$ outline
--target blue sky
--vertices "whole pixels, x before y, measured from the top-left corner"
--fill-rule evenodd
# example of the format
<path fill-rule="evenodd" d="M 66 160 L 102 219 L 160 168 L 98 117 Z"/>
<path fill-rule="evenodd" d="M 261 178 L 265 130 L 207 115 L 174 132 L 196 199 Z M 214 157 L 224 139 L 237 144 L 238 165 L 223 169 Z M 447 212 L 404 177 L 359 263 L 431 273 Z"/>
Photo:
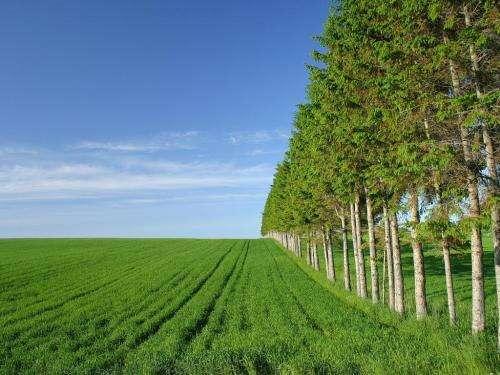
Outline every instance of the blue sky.
<path fill-rule="evenodd" d="M 305 66 L 315 45 L 312 38 L 320 32 L 328 11 L 328 0 L 219 1 L 62 1 L 48 0 L 11 2 L 2 5 L 0 24 L 2 58 L 0 62 L 0 135 L 0 236 L 182 236 L 205 237 L 255 237 L 259 235 L 261 213 L 275 167 L 285 151 L 295 107 L 304 97 L 307 74 Z"/>

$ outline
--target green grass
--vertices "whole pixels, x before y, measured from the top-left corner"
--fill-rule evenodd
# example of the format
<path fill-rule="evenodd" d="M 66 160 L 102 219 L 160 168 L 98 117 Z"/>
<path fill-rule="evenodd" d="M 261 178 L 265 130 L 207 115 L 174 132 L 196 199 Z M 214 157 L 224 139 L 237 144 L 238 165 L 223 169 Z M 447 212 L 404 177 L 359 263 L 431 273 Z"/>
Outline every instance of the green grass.
<path fill-rule="evenodd" d="M 419 323 L 411 318 L 411 302 L 408 301 L 409 317 L 399 319 L 382 307 L 361 300 L 342 290 L 340 272 L 338 285 L 331 285 L 321 273 L 314 271 L 270 240 L 74 240 L 0 240 L 0 373 L 179 373 L 196 374 L 285 373 L 289 374 L 314 373 L 447 373 L 451 374 L 496 372 L 498 361 L 495 348 L 494 317 L 494 289 L 491 272 L 487 267 L 488 317 L 489 329 L 484 335 L 473 337 L 468 334 L 468 258 L 455 257 L 457 294 L 461 321 L 457 328 L 448 328 L 443 307 L 443 281 L 440 275 L 441 259 L 429 252 L 427 260 L 431 306 L 435 316 Z M 412 300 L 410 258 L 405 252 L 405 271 L 408 300 Z"/>

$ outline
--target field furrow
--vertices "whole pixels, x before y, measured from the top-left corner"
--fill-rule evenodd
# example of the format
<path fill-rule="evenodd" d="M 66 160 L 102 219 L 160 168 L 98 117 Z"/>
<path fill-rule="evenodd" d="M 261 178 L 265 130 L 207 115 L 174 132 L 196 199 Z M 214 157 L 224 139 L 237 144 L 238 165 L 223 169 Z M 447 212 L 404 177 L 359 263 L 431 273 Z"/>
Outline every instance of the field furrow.
<path fill-rule="evenodd" d="M 412 360 L 423 361 L 443 373 L 485 372 L 496 365 L 495 355 L 485 350 L 486 345 L 468 340 L 465 335 L 444 330 L 440 324 L 432 321 L 417 323 L 407 319 L 399 320 L 379 309 L 341 293 L 321 275 L 291 256 L 271 240 L 12 240 L 0 241 L 0 302 L 0 373 L 62 374 L 75 373 L 170 373 L 174 374 L 237 373 L 261 374 L 280 373 L 365 373 L 374 370 L 384 374 L 398 368 L 397 373 L 412 373 Z M 459 368 L 461 352 L 450 348 L 474 347 L 480 348 L 469 352 L 468 367 Z M 415 330 L 415 324 L 423 324 L 427 329 Z"/>

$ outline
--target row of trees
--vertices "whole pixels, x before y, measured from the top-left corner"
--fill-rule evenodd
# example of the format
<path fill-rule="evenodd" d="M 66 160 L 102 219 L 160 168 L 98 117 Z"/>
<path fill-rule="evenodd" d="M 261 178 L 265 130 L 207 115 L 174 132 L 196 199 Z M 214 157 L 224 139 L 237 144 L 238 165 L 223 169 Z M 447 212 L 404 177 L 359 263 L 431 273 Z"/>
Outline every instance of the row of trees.
<path fill-rule="evenodd" d="M 309 67 L 308 101 L 298 107 L 294 121 L 294 130 L 285 158 L 278 166 L 263 214 L 262 233 L 278 240 L 298 255 L 305 247 L 310 265 L 319 268 L 317 244 L 321 244 L 324 251 L 327 276 L 332 280 L 336 278 L 331 246 L 335 238 L 341 239 L 343 255 L 343 282 L 346 289 L 351 290 L 349 271 L 348 230 L 352 240 L 357 294 L 365 299 L 368 295 L 363 249 L 368 249 L 372 299 L 375 304 L 381 300 L 377 262 L 376 230 L 383 232 L 388 285 L 388 306 L 403 315 L 405 294 L 401 264 L 400 232 L 408 230 L 413 255 L 416 316 L 420 319 L 428 314 L 423 248 L 422 243 L 429 241 L 439 243 L 444 260 L 450 323 L 456 324 L 456 314 L 450 253 L 451 245 L 465 235 L 470 246 L 472 265 L 472 333 L 485 330 L 485 314 L 482 230 L 486 221 L 491 227 L 494 247 L 497 296 L 500 291 L 500 240 L 498 194 L 498 130 L 499 68 L 498 49 L 500 25 L 496 1 L 434 0 L 343 0 L 331 10 L 322 35 L 317 38 L 322 48 L 313 55 L 318 64 Z"/>

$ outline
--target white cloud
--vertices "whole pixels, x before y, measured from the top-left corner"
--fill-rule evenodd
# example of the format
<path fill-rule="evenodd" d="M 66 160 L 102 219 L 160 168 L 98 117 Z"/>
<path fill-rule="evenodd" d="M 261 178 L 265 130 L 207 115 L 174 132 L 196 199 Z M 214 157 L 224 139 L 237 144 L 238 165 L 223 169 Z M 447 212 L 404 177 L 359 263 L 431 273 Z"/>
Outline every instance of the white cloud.
<path fill-rule="evenodd" d="M 0 201 L 4 203 L 40 202 L 86 200 L 120 200 L 129 199 L 152 204 L 158 199 L 165 201 L 164 192 L 168 192 L 170 201 L 182 199 L 191 199 L 208 201 L 230 199 L 242 199 L 248 195 L 249 200 L 256 189 L 267 189 L 272 180 L 275 168 L 273 164 L 252 162 L 250 158 L 237 162 L 212 160 L 208 157 L 200 158 L 192 154 L 177 154 L 177 158 L 182 156 L 183 160 L 169 159 L 159 153 L 151 153 L 156 150 L 187 147 L 201 141 L 200 133 L 196 132 L 162 134 L 147 141 L 113 142 L 82 142 L 75 146 L 49 150 L 44 149 L 16 148 L 0 147 L 0 153 L 10 153 L 0 160 Z M 268 135 L 260 134 L 246 137 L 246 139 L 267 139 Z M 213 148 L 213 143 L 204 139 L 202 145 Z M 110 152 L 80 152 L 83 150 L 98 150 Z M 256 151 L 254 155 L 263 154 L 265 151 Z M 242 151 L 241 155 L 250 155 Z"/>
<path fill-rule="evenodd" d="M 281 154 L 282 152 L 282 150 L 270 150 L 258 149 L 254 149 L 247 153 L 246 155 L 251 156 L 257 156 L 272 155 Z"/>
<path fill-rule="evenodd" d="M 169 161 L 144 162 L 145 168 L 138 168 L 134 171 L 121 168 L 120 166 L 110 167 L 82 164 L 63 164 L 31 166 L 24 166 L 20 165 L 0 167 L 0 195 L 3 200 L 11 200 L 30 199 L 35 200 L 76 199 L 100 196 L 110 196 L 133 192 L 139 194 L 149 191 L 195 189 L 236 188 L 246 188 L 267 186 L 270 182 L 273 172 L 273 166 L 263 164 L 248 166 L 243 166 L 221 163 L 177 163 Z M 140 166 L 139 161 L 135 166 Z"/>
<path fill-rule="evenodd" d="M 6 146 L 4 147 L 0 147 L 0 156 L 4 157 L 5 156 L 10 156 L 29 155 L 36 155 L 40 152 L 38 150 L 29 148 L 19 147 L 12 147 Z"/>
<path fill-rule="evenodd" d="M 200 133 L 196 131 L 189 131 L 185 132 L 179 132 L 163 133 L 157 136 L 145 140 L 103 142 L 95 141 L 83 141 L 73 146 L 74 149 L 81 150 L 105 151 L 112 152 L 153 152 L 169 150 L 177 150 L 181 149 L 186 150 L 191 150 L 196 148 L 196 142 L 200 135 Z"/>
<path fill-rule="evenodd" d="M 276 130 L 272 131 L 262 130 L 263 131 L 243 132 L 236 132 L 230 133 L 228 139 L 230 143 L 235 145 L 244 143 L 255 144 L 267 143 L 268 142 L 280 140 L 282 141 L 288 139 L 289 135 L 286 131 L 282 130 Z"/>
<path fill-rule="evenodd" d="M 260 193 L 233 193 L 211 194 L 202 194 L 204 195 L 197 194 L 193 195 L 193 194 L 176 195 L 162 198 L 143 198 L 125 199 L 121 203 L 142 205 L 147 204 L 156 204 L 176 202 L 214 202 L 242 200 L 248 200 L 263 199 L 266 195 L 264 191 Z"/>

